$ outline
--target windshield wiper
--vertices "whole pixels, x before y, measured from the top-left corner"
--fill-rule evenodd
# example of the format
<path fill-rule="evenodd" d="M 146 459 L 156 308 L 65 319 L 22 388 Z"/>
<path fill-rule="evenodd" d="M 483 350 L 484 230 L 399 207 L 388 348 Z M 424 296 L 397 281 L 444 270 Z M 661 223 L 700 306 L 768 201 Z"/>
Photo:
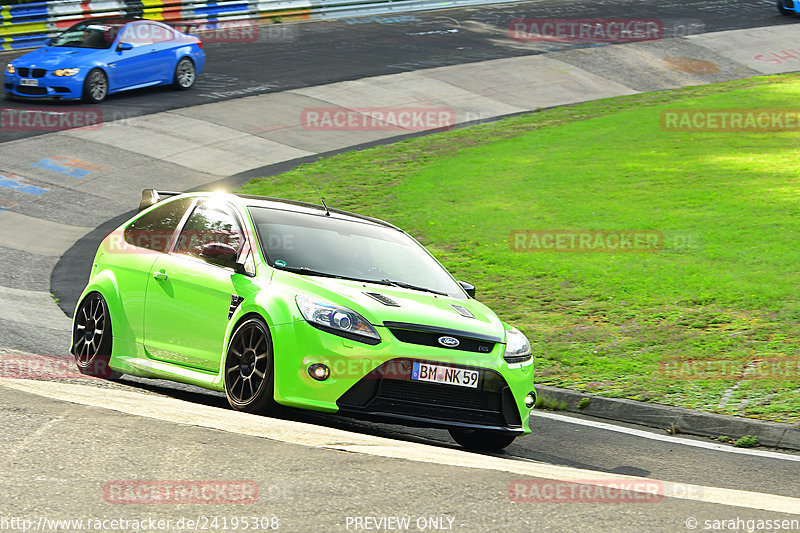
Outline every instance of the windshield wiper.
<path fill-rule="evenodd" d="M 434 290 L 429 288 L 418 286 L 401 281 L 392 280 L 385 278 L 379 281 L 384 284 L 398 287 L 432 293 L 444 296 L 450 296 L 447 293 Z"/>
<path fill-rule="evenodd" d="M 274 265 L 274 268 L 280 269 L 299 274 L 317 276 L 348 280 L 360 282 L 376 282 L 373 280 L 352 277 L 331 273 L 314 270 L 304 266 L 300 266 L 300 267 L 284 265 L 285 266 L 278 265 Z"/>
<path fill-rule="evenodd" d="M 304 266 L 299 267 L 284 265 L 274 265 L 274 268 L 280 269 L 300 274 L 327 277 L 338 279 L 345 279 L 359 282 L 374 283 L 398 287 L 426 292 L 444 296 L 450 296 L 449 294 L 424 287 L 418 286 L 401 281 L 392 280 L 385 278 L 380 280 L 366 279 L 344 276 L 336 274 L 314 270 Z"/>
<path fill-rule="evenodd" d="M 314 270 L 304 266 L 299 267 L 284 265 L 273 265 L 275 268 L 292 272 L 294 273 L 310 275 L 327 277 L 336 278 L 342 278 L 342 276 L 330 273 L 319 271 Z"/>

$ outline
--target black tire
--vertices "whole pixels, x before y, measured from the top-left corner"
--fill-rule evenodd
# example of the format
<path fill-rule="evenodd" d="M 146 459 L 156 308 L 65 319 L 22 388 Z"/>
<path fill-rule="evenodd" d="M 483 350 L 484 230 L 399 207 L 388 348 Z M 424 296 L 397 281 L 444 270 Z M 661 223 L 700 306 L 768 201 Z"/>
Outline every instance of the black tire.
<path fill-rule="evenodd" d="M 794 11 L 788 9 L 784 7 L 783 2 L 783 0 L 777 0 L 776 5 L 777 9 L 781 15 L 788 16 L 794 14 Z"/>
<path fill-rule="evenodd" d="M 179 90 L 188 90 L 194 86 L 196 79 L 196 73 L 195 66 L 191 59 L 187 57 L 182 57 L 176 65 L 174 76 L 173 87 Z"/>
<path fill-rule="evenodd" d="M 106 97 L 108 93 L 108 79 L 105 73 L 100 68 L 95 68 L 88 73 L 84 81 L 82 100 L 88 103 L 98 103 L 103 101 Z"/>
<path fill-rule="evenodd" d="M 224 378 L 225 392 L 229 403 L 234 410 L 255 413 L 266 411 L 274 406 L 273 392 L 274 388 L 273 370 L 274 366 L 272 342 L 268 327 L 261 319 L 251 318 L 240 324 L 233 334 L 227 350 L 224 366 Z"/>
<path fill-rule="evenodd" d="M 83 374 L 110 380 L 119 379 L 123 374 L 113 370 L 109 366 L 109 362 L 112 351 L 113 338 L 110 315 L 106 302 L 100 294 L 95 292 L 88 295 L 79 306 L 75 317 L 73 329 L 72 350 L 78 370 Z"/>
<path fill-rule="evenodd" d="M 5 100 L 9 101 L 13 101 L 15 100 L 15 96 L 11 93 L 9 92 L 5 92 L 4 95 Z"/>
<path fill-rule="evenodd" d="M 468 450 L 483 451 L 498 451 L 504 449 L 514 441 L 518 434 L 506 432 L 489 430 L 472 429 L 450 429 L 449 432 L 451 436 L 459 445 Z"/>

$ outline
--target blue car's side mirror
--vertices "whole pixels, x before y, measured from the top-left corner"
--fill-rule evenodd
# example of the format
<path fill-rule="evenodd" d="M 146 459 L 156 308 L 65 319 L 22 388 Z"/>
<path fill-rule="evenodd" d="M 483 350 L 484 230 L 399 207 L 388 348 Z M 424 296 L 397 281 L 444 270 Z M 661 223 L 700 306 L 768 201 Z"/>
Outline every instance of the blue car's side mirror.
<path fill-rule="evenodd" d="M 118 48 L 117 46 L 117 51 L 121 51 L 130 50 L 133 48 L 133 45 L 129 43 L 119 43 Z"/>

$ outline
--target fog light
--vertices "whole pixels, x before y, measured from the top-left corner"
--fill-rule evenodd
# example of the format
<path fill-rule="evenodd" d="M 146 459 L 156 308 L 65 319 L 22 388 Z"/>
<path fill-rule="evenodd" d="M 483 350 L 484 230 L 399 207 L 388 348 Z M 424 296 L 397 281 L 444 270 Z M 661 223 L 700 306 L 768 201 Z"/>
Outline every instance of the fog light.
<path fill-rule="evenodd" d="M 529 409 L 534 407 L 536 402 L 536 391 L 532 391 L 528 393 L 524 399 L 524 402 L 527 408 L 529 408 Z"/>
<path fill-rule="evenodd" d="M 320 363 L 316 363 L 309 366 L 308 371 L 309 375 L 314 379 L 318 381 L 323 381 L 327 379 L 330 375 L 330 369 L 325 365 Z"/>

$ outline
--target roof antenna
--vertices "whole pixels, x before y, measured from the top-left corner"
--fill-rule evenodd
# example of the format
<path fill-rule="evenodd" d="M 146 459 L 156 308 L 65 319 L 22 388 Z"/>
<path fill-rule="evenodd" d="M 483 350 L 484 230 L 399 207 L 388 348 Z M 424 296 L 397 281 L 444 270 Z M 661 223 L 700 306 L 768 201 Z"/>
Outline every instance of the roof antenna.
<path fill-rule="evenodd" d="M 312 183 L 310 179 L 301 165 L 299 165 L 300 170 L 302 171 L 307 180 L 314 190 L 317 193 L 322 204 L 325 209 L 326 216 L 331 216 L 328 208 L 324 200 L 313 183 Z"/>

